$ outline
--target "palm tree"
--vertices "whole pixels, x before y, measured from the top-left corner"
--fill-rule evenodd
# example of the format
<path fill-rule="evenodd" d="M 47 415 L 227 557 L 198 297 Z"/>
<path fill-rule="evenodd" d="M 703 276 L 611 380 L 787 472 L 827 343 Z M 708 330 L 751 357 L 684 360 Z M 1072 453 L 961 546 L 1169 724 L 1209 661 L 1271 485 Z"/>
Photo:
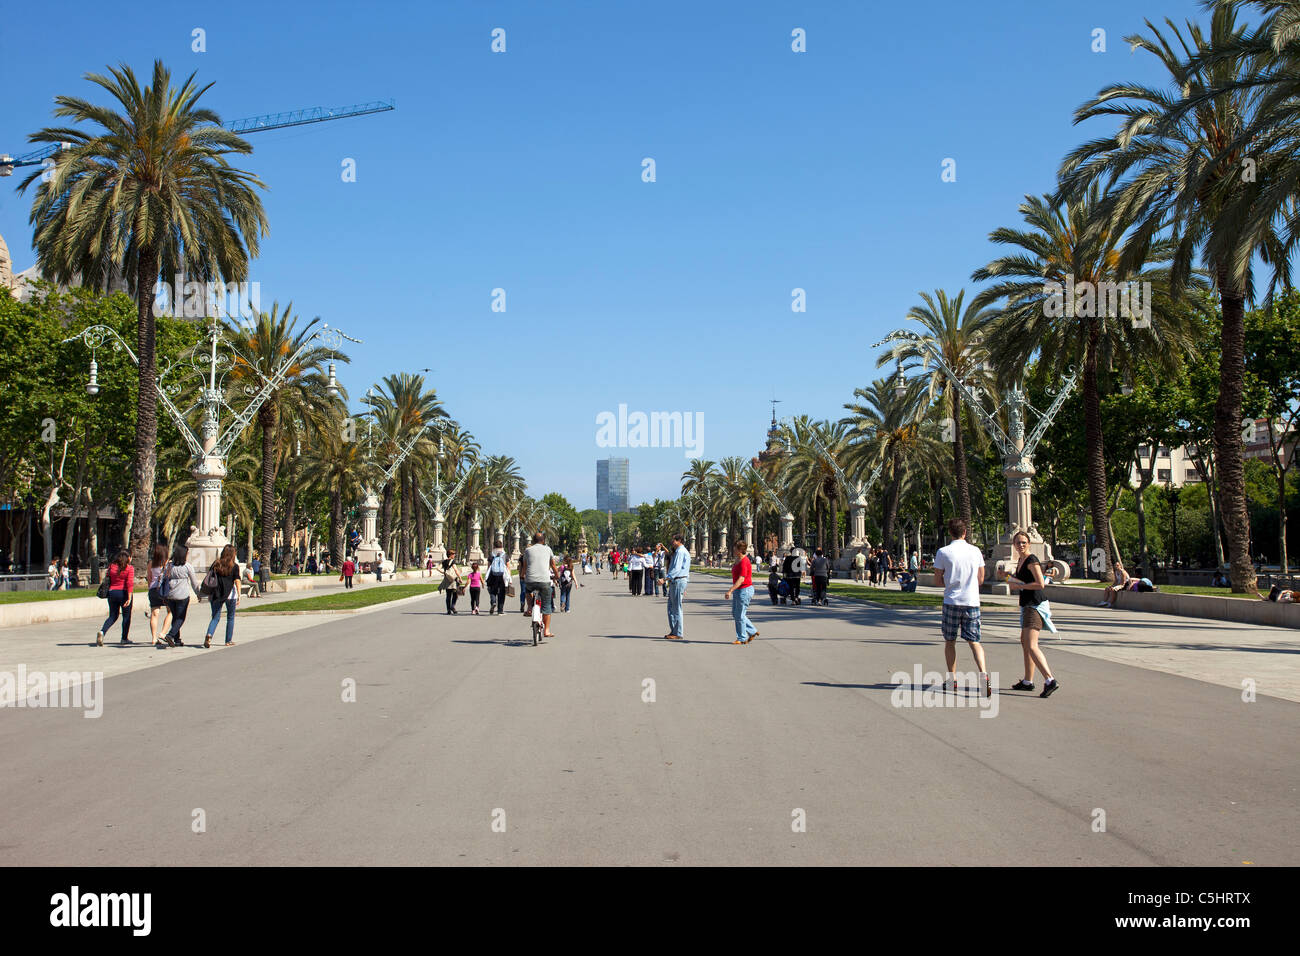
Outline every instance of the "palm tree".
<path fill-rule="evenodd" d="M 151 85 L 142 88 L 130 67 L 109 68 L 112 77 L 89 73 L 84 78 L 106 91 L 121 107 L 117 110 L 76 97 L 56 96 L 55 116 L 99 127 L 90 131 L 75 126 L 46 128 L 30 136 L 30 142 L 72 144 L 58 154 L 47 181 L 39 168 L 20 183 L 20 192 L 38 182 L 29 219 L 34 228 L 33 242 L 42 272 L 54 281 L 102 288 L 117 276 L 125 277 L 137 300 L 136 350 L 139 376 L 134 463 L 135 505 L 130 536 L 130 554 L 139 574 L 147 564 L 157 459 L 156 324 L 152 306 L 158 277 L 184 274 L 189 281 L 243 281 L 268 225 L 256 188 L 264 188 L 259 179 L 230 165 L 225 156 L 252 152 L 247 142 L 222 127 L 218 114 L 197 104 L 210 85 L 198 87 L 192 73 L 178 89 L 172 86 L 170 72 L 156 60 Z"/>
<path fill-rule="evenodd" d="M 965 385 L 991 391 L 992 377 L 986 370 L 986 352 L 983 339 L 996 312 L 975 299 L 963 310 L 964 289 L 951 299 L 941 288 L 933 296 L 921 292 L 922 305 L 910 308 L 907 318 L 924 326 L 923 341 L 936 352 Z M 958 515 L 971 527 L 971 507 L 963 429 L 964 423 L 962 394 L 937 367 L 924 347 L 914 342 L 900 341 L 879 358 L 879 368 L 891 363 L 919 360 L 926 375 L 929 397 L 946 396 L 950 408 L 953 462 Z"/>
<path fill-rule="evenodd" d="M 826 548 L 826 520 L 828 516 L 833 536 L 838 525 L 838 504 L 841 491 L 835 466 L 842 468 L 847 461 L 847 427 L 841 423 L 812 422 L 803 417 L 797 417 L 789 433 L 789 443 L 793 452 L 786 465 L 784 479 L 791 495 L 803 510 L 813 511 L 817 526 L 816 546 Z"/>
<path fill-rule="evenodd" d="M 1187 22 L 1186 35 L 1168 19 L 1168 36 L 1147 20 L 1150 36 L 1126 37 L 1131 46 L 1153 54 L 1170 75 L 1167 91 L 1139 84 L 1117 84 L 1101 90 L 1095 98 L 1076 111 L 1075 123 L 1097 116 L 1119 117 L 1120 128 L 1114 135 L 1084 143 L 1066 157 L 1061 170 L 1063 192 L 1076 196 L 1102 180 L 1109 191 L 1101 213 L 1108 233 L 1130 232 L 1120 264 L 1127 271 L 1147 257 L 1156 237 L 1170 232 L 1173 291 L 1180 295 L 1191 279 L 1198 252 L 1219 294 L 1222 318 L 1219 385 L 1214 434 L 1223 527 L 1228 540 L 1232 590 L 1247 591 L 1254 587 L 1241 434 L 1244 383 L 1245 307 L 1253 292 L 1252 260 L 1257 253 L 1278 265 L 1288 258 L 1294 232 L 1284 246 L 1273 231 L 1277 214 L 1293 201 L 1295 178 L 1267 181 L 1275 155 L 1280 169 L 1294 166 L 1294 150 L 1277 151 L 1293 141 L 1294 100 L 1283 86 L 1265 101 L 1265 87 L 1250 80 L 1258 64 L 1253 57 L 1219 54 L 1248 45 L 1247 29 L 1237 22 L 1235 4 L 1220 4 L 1213 10 L 1208 37 L 1195 22 Z M 1279 14 L 1277 39 L 1295 53 L 1294 5 L 1265 4 Z M 1261 182 L 1243 174 L 1243 159 L 1265 173 Z M 1282 68 L 1293 93 L 1294 69 Z"/>
<path fill-rule="evenodd" d="M 882 542 L 887 546 L 892 541 L 899 505 L 913 475 L 941 469 L 947 453 L 940 436 L 935 407 L 928 404 L 925 380 L 914 379 L 900 396 L 893 380 L 880 379 L 865 388 L 854 389 L 855 401 L 844 406 L 849 413 L 840 423 L 847 428 L 845 436 L 847 469 L 863 475 L 884 462 L 881 478 L 884 482 L 882 529 Z"/>
<path fill-rule="evenodd" d="M 1096 184 L 1068 202 L 1054 203 L 1050 197 L 1027 197 L 1019 208 L 1027 229 L 999 228 L 990 235 L 992 241 L 1016 250 L 975 271 L 974 280 L 994 282 L 977 296 L 978 305 L 1004 301 L 987 334 L 986 344 L 1001 381 L 1017 383 L 1035 353 L 1045 372 L 1062 376 L 1081 364 L 1089 504 L 1098 546 L 1105 553 L 1108 570 L 1112 550 L 1109 536 L 1100 375 L 1110 368 L 1129 369 L 1137 358 L 1147 357 L 1159 362 L 1176 362 L 1191 342 L 1186 312 L 1172 303 L 1169 269 L 1164 264 L 1174 250 L 1168 240 L 1149 243 L 1144 259 L 1121 263 L 1121 234 L 1106 228 L 1101 219 L 1102 194 Z M 1062 309 L 1063 289 L 1101 287 L 1105 283 L 1131 280 L 1149 284 L 1150 323 L 1142 323 L 1120 315 L 1115 302 L 1104 304 L 1098 294 L 1094 316 L 1079 316 L 1077 308 Z"/>
<path fill-rule="evenodd" d="M 683 496 L 691 499 L 696 503 L 692 514 L 703 515 L 705 542 L 698 547 L 702 554 L 711 553 L 711 545 L 709 529 L 709 512 L 715 508 L 717 503 L 716 484 L 718 475 L 715 462 L 696 457 L 681 477 L 681 488 Z"/>
<path fill-rule="evenodd" d="M 229 379 L 233 385 L 260 390 L 279 373 L 282 381 L 269 395 L 258 410 L 256 418 L 261 437 L 262 455 L 261 482 L 261 534 L 259 546 L 264 561 L 270 561 L 276 525 L 275 484 L 282 455 L 279 432 L 283 414 L 302 417 L 329 400 L 325 365 L 333 358 L 347 363 L 348 357 L 319 345 L 308 346 L 291 364 L 287 362 L 310 338 L 321 318 L 314 318 L 300 329 L 291 301 L 282 309 L 276 301 L 269 312 L 260 312 L 252 325 L 227 323 L 226 332 L 235 345 Z M 339 391 L 345 399 L 347 394 L 340 386 Z"/>
<path fill-rule="evenodd" d="M 347 440 L 342 428 L 347 416 L 340 401 L 336 407 L 336 421 L 339 427 L 327 430 L 321 434 L 319 442 L 313 444 L 305 456 L 302 478 L 305 487 L 318 490 L 326 494 L 329 504 L 329 519 L 330 563 L 332 567 L 341 567 L 344 551 L 344 501 L 357 499 L 365 482 L 372 479 L 373 467 L 361 442 Z"/>
<path fill-rule="evenodd" d="M 382 434 L 386 440 L 382 447 L 389 456 L 394 456 L 418 433 L 437 420 L 446 418 L 447 414 L 434 389 L 426 389 L 424 375 L 410 373 L 385 376 L 377 392 L 370 395 L 368 400 L 373 409 Z M 435 438 L 427 431 L 395 476 L 400 494 L 401 509 L 396 560 L 399 567 L 411 564 L 411 518 L 418 501 L 418 487 L 415 478 L 419 470 L 418 463 L 421 458 L 431 458 L 435 453 Z M 392 481 L 385 487 L 384 539 L 387 543 L 391 528 Z"/>

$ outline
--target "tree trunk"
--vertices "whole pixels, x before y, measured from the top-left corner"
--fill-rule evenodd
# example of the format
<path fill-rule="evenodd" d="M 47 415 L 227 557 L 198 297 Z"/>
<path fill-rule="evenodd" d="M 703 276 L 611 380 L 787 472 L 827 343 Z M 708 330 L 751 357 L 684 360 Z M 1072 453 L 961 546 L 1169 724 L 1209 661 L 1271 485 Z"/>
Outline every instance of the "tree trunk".
<path fill-rule="evenodd" d="M 399 470 L 400 474 L 401 499 L 400 506 L 400 538 L 397 550 L 397 562 L 400 567 L 410 567 L 411 515 L 411 497 L 409 491 L 409 465 L 403 464 Z"/>
<path fill-rule="evenodd" d="M 1137 516 L 1139 545 L 1138 562 L 1139 568 L 1146 569 L 1148 564 L 1147 553 L 1147 542 L 1146 519 L 1144 503 L 1144 494 L 1145 486 L 1140 483 L 1134 491 L 1135 511 Z"/>
<path fill-rule="evenodd" d="M 343 513 L 342 496 L 339 490 L 330 491 L 329 546 L 330 568 L 341 568 L 343 560 Z"/>
<path fill-rule="evenodd" d="M 393 518 L 394 494 L 391 480 L 382 490 L 382 521 L 379 539 L 381 548 L 387 556 L 392 556 L 392 551 Z"/>
<path fill-rule="evenodd" d="M 960 392 L 953 386 L 949 386 L 953 424 L 953 449 L 954 473 L 957 496 L 957 514 L 970 528 L 971 522 L 971 505 L 962 424 L 962 402 Z"/>
<path fill-rule="evenodd" d="M 1106 479 L 1097 364 L 1097 347 L 1101 328 L 1095 320 L 1089 320 L 1088 335 L 1084 360 L 1083 391 L 1089 508 L 1096 540 L 1096 548 L 1100 549 L 1106 563 L 1099 577 L 1103 581 L 1113 581 L 1111 566 L 1111 546 L 1107 516 Z"/>
<path fill-rule="evenodd" d="M 278 418 L 275 395 L 271 395 L 259 410 L 257 416 L 261 427 L 262 447 L 262 495 L 261 508 L 262 520 L 260 541 L 261 561 L 269 566 L 273 546 L 276 523 L 275 484 L 277 468 L 277 446 Z"/>
<path fill-rule="evenodd" d="M 286 471 L 286 502 L 282 522 L 282 528 L 285 553 L 288 557 L 282 561 L 282 565 L 290 568 L 294 560 L 300 557 L 295 541 L 296 533 L 296 503 L 298 494 L 297 485 L 298 459 L 295 457 L 290 459 Z"/>
<path fill-rule="evenodd" d="M 1229 574 L 1233 593 L 1246 593 L 1256 588 L 1256 577 L 1250 553 L 1249 511 L 1247 506 L 1241 428 L 1243 404 L 1245 332 L 1244 325 L 1244 294 L 1231 280 L 1226 269 L 1219 269 L 1217 277 L 1220 294 L 1222 318 L 1220 381 L 1213 428 L 1216 468 L 1219 480 L 1221 517 L 1228 544 Z"/>
<path fill-rule="evenodd" d="M 134 457 L 134 508 L 130 534 L 130 554 L 137 578 L 145 575 L 149 559 L 156 473 L 157 421 L 157 389 L 156 320 L 153 313 L 154 289 L 158 276 L 158 258 L 155 248 L 146 248 L 139 251 L 135 279 L 137 287 L 137 309 L 136 350 L 138 365 L 138 386 Z"/>

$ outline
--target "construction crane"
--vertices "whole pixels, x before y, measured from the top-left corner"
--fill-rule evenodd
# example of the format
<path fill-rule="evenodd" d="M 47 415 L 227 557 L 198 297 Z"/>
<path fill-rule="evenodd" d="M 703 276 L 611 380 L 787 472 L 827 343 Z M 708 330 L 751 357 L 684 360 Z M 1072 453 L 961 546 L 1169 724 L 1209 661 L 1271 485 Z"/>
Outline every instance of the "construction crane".
<path fill-rule="evenodd" d="M 349 106 L 333 108 L 315 107 L 238 119 L 223 125 L 227 130 L 240 135 L 343 119 L 358 116 L 395 110 L 395 101 L 376 101 Z M 0 154 L 0 176 L 11 176 L 17 167 L 40 165 L 72 144 L 64 143 L 49 144 L 27 154 L 17 157 L 7 154 Z"/>

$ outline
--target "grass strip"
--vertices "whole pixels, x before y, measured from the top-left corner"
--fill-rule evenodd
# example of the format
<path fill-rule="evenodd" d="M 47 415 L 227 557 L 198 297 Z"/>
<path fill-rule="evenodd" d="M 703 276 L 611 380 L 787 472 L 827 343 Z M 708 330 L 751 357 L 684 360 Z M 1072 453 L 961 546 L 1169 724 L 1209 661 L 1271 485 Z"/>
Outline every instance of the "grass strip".
<path fill-rule="evenodd" d="M 241 606 L 238 613 L 271 613 L 282 612 L 350 610 L 435 593 L 438 589 L 438 583 L 399 584 L 339 591 L 332 594 L 262 605 Z"/>

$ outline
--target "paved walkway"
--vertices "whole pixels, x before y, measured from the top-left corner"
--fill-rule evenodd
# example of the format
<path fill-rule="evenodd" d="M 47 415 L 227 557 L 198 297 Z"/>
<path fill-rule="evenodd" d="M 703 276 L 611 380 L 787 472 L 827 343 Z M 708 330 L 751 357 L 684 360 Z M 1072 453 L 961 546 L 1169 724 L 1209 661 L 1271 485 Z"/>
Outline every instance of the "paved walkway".
<path fill-rule="evenodd" d="M 172 652 L 170 666 L 120 674 L 105 681 L 103 717 L 90 721 L 72 709 L 0 709 L 0 744 L 8 771 L 0 780 L 0 862 L 23 864 L 769 864 L 1089 864 L 1294 865 L 1300 861 L 1300 742 L 1295 733 L 1300 705 L 1265 695 L 1247 704 L 1222 670 L 1224 687 L 1051 645 L 1049 653 L 1064 686 L 1050 701 L 1005 690 L 1021 665 L 1010 624 L 990 623 L 986 649 L 1003 688 L 995 698 L 943 697 L 895 685 L 893 674 L 942 668 L 935 611 L 885 610 L 843 600 L 825 608 L 754 608 L 762 636 L 749 647 L 733 646 L 724 582 L 696 575 L 688 593 L 685 643 L 667 642 L 663 599 L 632 596 L 603 575 L 575 593 L 573 614 L 556 617 L 557 639 L 534 649 L 523 616 L 446 617 L 436 596 L 345 619 L 286 618 L 248 626 L 280 628 L 277 640 L 251 640 L 230 650 Z M 1063 616 L 1084 643 L 1119 619 L 1069 608 Z M 194 833 L 195 811 L 202 811 L 205 832 Z"/>
<path fill-rule="evenodd" d="M 0 672 L 14 672 L 21 663 L 30 672 L 102 672 L 106 677 L 217 652 L 225 637 L 225 610 L 209 650 L 201 646 L 211 615 L 209 602 L 191 603 L 181 635 L 186 647 L 155 649 L 150 640 L 147 595 L 136 593 L 131 628 L 132 645 L 120 645 L 120 621 L 113 626 L 101 648 L 94 645 L 95 633 L 107 615 L 59 622 L 0 628 Z M 269 606 L 341 592 L 345 586 L 334 576 L 319 575 L 315 588 L 285 593 L 270 593 L 258 598 L 243 598 L 236 614 L 235 646 L 228 649 L 235 653 L 241 645 L 319 625 L 328 620 L 365 618 L 353 613 L 274 615 L 240 613 L 254 607 Z M 354 580 L 354 587 L 360 589 L 422 583 L 420 578 L 382 582 Z"/>

